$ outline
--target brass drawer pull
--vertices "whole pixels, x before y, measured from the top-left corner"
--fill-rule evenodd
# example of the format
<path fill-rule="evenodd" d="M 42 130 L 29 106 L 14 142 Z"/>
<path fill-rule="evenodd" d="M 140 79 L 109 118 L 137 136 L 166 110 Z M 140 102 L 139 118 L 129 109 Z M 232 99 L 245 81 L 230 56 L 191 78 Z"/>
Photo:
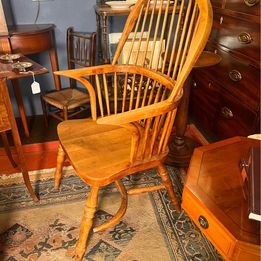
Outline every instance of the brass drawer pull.
<path fill-rule="evenodd" d="M 252 42 L 252 38 L 250 34 L 246 32 L 243 32 L 239 34 L 238 37 L 238 41 L 243 44 L 250 44 Z"/>
<path fill-rule="evenodd" d="M 201 227 L 205 229 L 207 229 L 209 226 L 207 219 L 203 216 L 201 216 L 203 215 L 199 216 L 198 220 Z"/>
<path fill-rule="evenodd" d="M 233 116 L 233 112 L 227 107 L 225 106 L 221 108 L 221 116 L 222 116 L 227 119 L 229 119 L 233 118 L 234 114 Z"/>
<path fill-rule="evenodd" d="M 251 7 L 252 6 L 256 5 L 258 2 L 259 4 L 259 0 L 244 0 L 244 1 L 246 5 Z"/>
<path fill-rule="evenodd" d="M 232 81 L 237 82 L 241 80 L 242 78 L 242 77 L 241 73 L 237 70 L 233 69 L 235 70 L 233 70 L 229 72 L 229 76 Z"/>

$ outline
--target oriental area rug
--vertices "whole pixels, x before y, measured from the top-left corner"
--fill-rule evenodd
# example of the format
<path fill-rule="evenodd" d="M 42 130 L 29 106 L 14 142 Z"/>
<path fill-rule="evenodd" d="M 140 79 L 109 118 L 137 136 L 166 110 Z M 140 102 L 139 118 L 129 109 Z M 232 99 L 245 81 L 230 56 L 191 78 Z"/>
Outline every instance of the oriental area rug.
<path fill-rule="evenodd" d="M 78 238 L 80 224 L 86 197 L 90 188 L 75 175 L 71 167 L 67 167 L 59 190 L 54 190 L 53 179 L 53 169 L 30 172 L 33 186 L 40 198 L 39 203 L 33 203 L 26 190 L 19 173 L 13 175 L 1 177 L 0 188 L 0 261 L 9 261 L 35 260 L 44 261 L 61 261 L 74 260 L 74 247 Z M 186 260 L 190 261 L 223 260 L 219 254 L 190 219 L 184 211 L 176 212 L 171 203 L 165 190 L 130 196 L 127 211 L 122 221 L 114 227 L 101 232 L 92 234 L 90 238 L 84 260 L 93 261 L 166 261 L 174 260 L 181 261 Z M 111 185 L 101 190 L 95 224 L 99 224 L 110 218 L 118 209 L 120 202 L 119 194 L 115 187 Z M 155 170 L 149 170 L 123 179 L 124 185 L 137 187 L 155 185 L 159 184 L 159 178 Z M 168 167 L 169 171 L 173 181 L 177 196 L 181 199 L 184 171 Z"/>

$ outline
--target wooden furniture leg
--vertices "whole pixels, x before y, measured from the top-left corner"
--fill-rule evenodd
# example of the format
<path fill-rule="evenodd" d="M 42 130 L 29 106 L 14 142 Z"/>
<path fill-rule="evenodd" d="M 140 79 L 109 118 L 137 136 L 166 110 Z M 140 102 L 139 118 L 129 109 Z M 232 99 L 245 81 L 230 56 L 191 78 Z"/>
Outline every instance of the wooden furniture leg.
<path fill-rule="evenodd" d="M 47 105 L 43 100 L 42 95 L 41 98 L 41 102 L 43 113 L 45 125 L 47 128 L 49 124 L 48 123 L 48 118 L 47 109 Z"/>
<path fill-rule="evenodd" d="M 92 187 L 87 199 L 83 217 L 80 229 L 80 236 L 75 249 L 76 256 L 75 260 L 77 261 L 81 261 L 86 250 L 86 244 L 90 230 L 92 229 L 93 224 L 93 220 L 96 210 L 98 199 L 98 195 L 99 187 Z"/>
<path fill-rule="evenodd" d="M 159 165 L 157 169 L 158 169 L 159 174 L 166 189 L 169 195 L 171 201 L 177 211 L 180 211 L 180 205 L 175 195 L 173 186 L 170 178 L 169 175 L 167 168 L 162 164 L 160 165 Z"/>
<path fill-rule="evenodd" d="M 190 91 L 192 83 L 192 79 L 191 75 L 189 75 L 184 85 L 183 90 L 183 95 L 181 99 L 179 104 L 175 121 L 176 131 L 175 135 L 170 138 L 169 147 L 170 151 L 165 164 L 181 167 L 187 167 L 190 161 L 194 148 L 198 146 L 197 142 L 190 138 L 185 136 L 187 125 L 188 113 L 189 103 Z"/>
<path fill-rule="evenodd" d="M 107 16 L 103 15 L 101 16 L 102 18 L 102 31 L 103 43 L 102 41 L 103 45 L 102 47 L 103 53 L 103 60 L 105 64 L 109 63 L 108 54 L 107 41 L 108 43 L 107 27 Z"/>
<path fill-rule="evenodd" d="M 19 166 L 22 172 L 23 177 L 24 181 L 25 184 L 34 202 L 38 202 L 39 201 L 36 195 L 35 194 L 31 184 L 28 172 L 25 161 L 25 159 L 21 144 L 20 145 L 16 144 L 16 146 L 18 157 Z"/>
<path fill-rule="evenodd" d="M 175 121 L 176 131 L 175 136 L 170 138 L 169 147 L 170 152 L 167 159 L 165 164 L 181 167 L 186 167 L 188 166 L 195 147 L 200 145 L 194 140 L 190 138 L 185 136 L 187 125 L 188 114 L 189 106 L 189 100 L 192 83 L 192 77 L 191 72 L 184 84 L 183 89 L 183 96 L 180 101 Z M 221 57 L 215 53 L 210 52 L 206 51 L 203 51 L 193 68 L 202 68 L 216 65 L 221 61 Z"/>
<path fill-rule="evenodd" d="M 101 46 L 101 35 L 100 20 L 100 16 L 96 11 L 96 23 L 97 37 L 98 53 L 98 61 L 99 63 L 103 60 Z"/>
<path fill-rule="evenodd" d="M 62 169 L 65 158 L 65 154 L 63 149 L 61 145 L 59 145 L 58 149 L 57 160 L 57 164 L 55 174 L 55 188 L 58 189 L 59 187 L 62 175 Z"/>
<path fill-rule="evenodd" d="M 17 166 L 12 156 L 12 155 L 8 141 L 8 139 L 6 133 L 7 132 L 2 132 L 0 133 L 1 135 L 2 140 L 4 147 L 5 151 L 9 160 L 14 168 Z"/>
<path fill-rule="evenodd" d="M 98 226 L 96 226 L 93 230 L 94 234 L 96 232 L 98 232 L 113 226 L 119 223 L 121 219 L 124 215 L 126 213 L 128 201 L 128 197 L 127 192 L 124 185 L 123 184 L 120 180 L 116 180 L 115 183 L 121 195 L 121 203 L 120 207 L 117 212 L 111 219 L 104 223 Z"/>
<path fill-rule="evenodd" d="M 56 51 L 54 47 L 52 47 L 49 51 L 50 62 L 51 62 L 52 71 L 58 71 L 59 69 L 58 63 L 57 60 L 57 56 Z M 55 84 L 56 90 L 60 90 L 61 88 L 61 84 L 59 76 L 55 75 L 53 75 Z"/>
<path fill-rule="evenodd" d="M 20 88 L 19 84 L 18 79 L 15 79 L 11 80 L 11 82 L 13 87 L 14 93 L 17 103 L 19 112 L 22 122 L 26 137 L 29 137 L 29 132 L 28 125 L 27 121 L 24 107 L 23 102 L 20 91 Z"/>

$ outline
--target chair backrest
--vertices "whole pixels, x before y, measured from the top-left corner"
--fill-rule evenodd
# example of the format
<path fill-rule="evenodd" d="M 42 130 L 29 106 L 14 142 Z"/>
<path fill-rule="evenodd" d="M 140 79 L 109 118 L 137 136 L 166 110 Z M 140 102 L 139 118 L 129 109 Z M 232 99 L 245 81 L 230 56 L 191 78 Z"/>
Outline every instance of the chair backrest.
<path fill-rule="evenodd" d="M 212 9 L 209 0 L 138 0 L 127 20 L 123 33 L 117 48 L 115 54 L 112 64 L 122 63 L 138 65 L 159 71 L 169 76 L 174 80 L 184 82 L 191 69 L 204 47 L 212 26 Z"/>
<path fill-rule="evenodd" d="M 90 93 L 92 115 L 93 119 L 97 118 L 96 104 L 102 118 L 97 121 L 101 123 L 122 125 L 129 129 L 133 134 L 130 158 L 131 163 L 142 160 L 146 162 L 166 156 L 168 152 L 168 143 L 177 110 L 177 103 L 182 94 L 182 87 L 192 68 L 205 46 L 212 26 L 212 10 L 209 0 L 138 0 L 128 18 L 111 65 L 98 66 L 73 72 L 62 72 L 58 74 L 71 77 L 83 83 Z M 95 75 L 96 92 L 86 80 L 85 75 Z"/>
<path fill-rule="evenodd" d="M 67 61 L 68 69 L 74 69 L 80 67 L 84 67 L 93 66 L 95 63 L 96 37 L 96 33 L 94 32 L 89 33 L 87 32 L 78 32 L 74 31 L 73 27 L 69 27 L 67 30 L 67 36 L 66 40 L 67 50 Z M 75 81 L 72 80 L 70 81 L 71 87 L 75 87 Z"/>

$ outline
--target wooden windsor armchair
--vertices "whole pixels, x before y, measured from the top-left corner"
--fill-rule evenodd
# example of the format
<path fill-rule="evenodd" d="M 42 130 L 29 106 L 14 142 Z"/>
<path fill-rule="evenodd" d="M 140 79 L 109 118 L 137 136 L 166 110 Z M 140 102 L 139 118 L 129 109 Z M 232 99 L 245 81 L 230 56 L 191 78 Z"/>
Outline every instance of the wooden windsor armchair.
<path fill-rule="evenodd" d="M 84 210 L 80 231 L 80 236 L 76 248 L 76 260 L 82 260 L 86 249 L 86 241 L 91 230 L 97 205 L 99 188 L 114 182 L 122 197 L 122 201 L 119 210 L 111 220 L 93 229 L 94 232 L 103 230 L 119 222 L 127 208 L 128 195 L 160 189 L 166 189 L 176 210 L 180 210 L 180 205 L 174 193 L 173 187 L 167 170 L 164 165 L 164 161 L 168 153 L 168 142 L 175 116 L 178 102 L 182 94 L 182 87 L 194 64 L 205 46 L 212 24 L 212 10 L 208 0 L 174 1 L 173 5 L 167 2 L 153 0 L 139 0 L 133 8 L 128 18 L 112 64 L 72 70 L 56 72 L 57 75 L 64 76 L 77 80 L 87 88 L 90 96 L 92 119 L 74 120 L 64 121 L 58 125 L 58 134 L 60 142 L 57 159 L 57 166 L 55 176 L 55 187 L 58 189 L 62 175 L 62 167 L 66 155 L 79 177 L 91 187 Z M 126 190 L 120 179 L 125 176 L 156 167 L 162 180 L 162 185 L 146 188 Z M 85 78 L 91 76 L 95 76 L 95 87 Z M 121 55 L 127 48 L 127 54 Z M 167 63 L 167 56 L 170 52 L 170 57 Z M 156 52 L 156 48 L 164 51 Z M 121 64 L 122 60 L 126 64 Z"/>
<path fill-rule="evenodd" d="M 75 116 L 85 110 L 89 109 L 89 97 L 88 93 L 82 91 L 76 86 L 76 82 L 72 79 L 70 79 L 70 86 L 57 91 L 50 92 L 46 94 L 41 97 L 43 112 L 45 119 L 46 124 L 48 124 L 48 117 L 49 115 L 61 121 L 66 120 Z M 67 59 L 68 69 L 73 69 L 77 67 L 82 67 L 93 66 L 95 62 L 95 51 L 96 33 L 89 33 L 75 32 L 71 26 L 67 30 L 67 36 L 66 40 L 67 50 Z"/>

